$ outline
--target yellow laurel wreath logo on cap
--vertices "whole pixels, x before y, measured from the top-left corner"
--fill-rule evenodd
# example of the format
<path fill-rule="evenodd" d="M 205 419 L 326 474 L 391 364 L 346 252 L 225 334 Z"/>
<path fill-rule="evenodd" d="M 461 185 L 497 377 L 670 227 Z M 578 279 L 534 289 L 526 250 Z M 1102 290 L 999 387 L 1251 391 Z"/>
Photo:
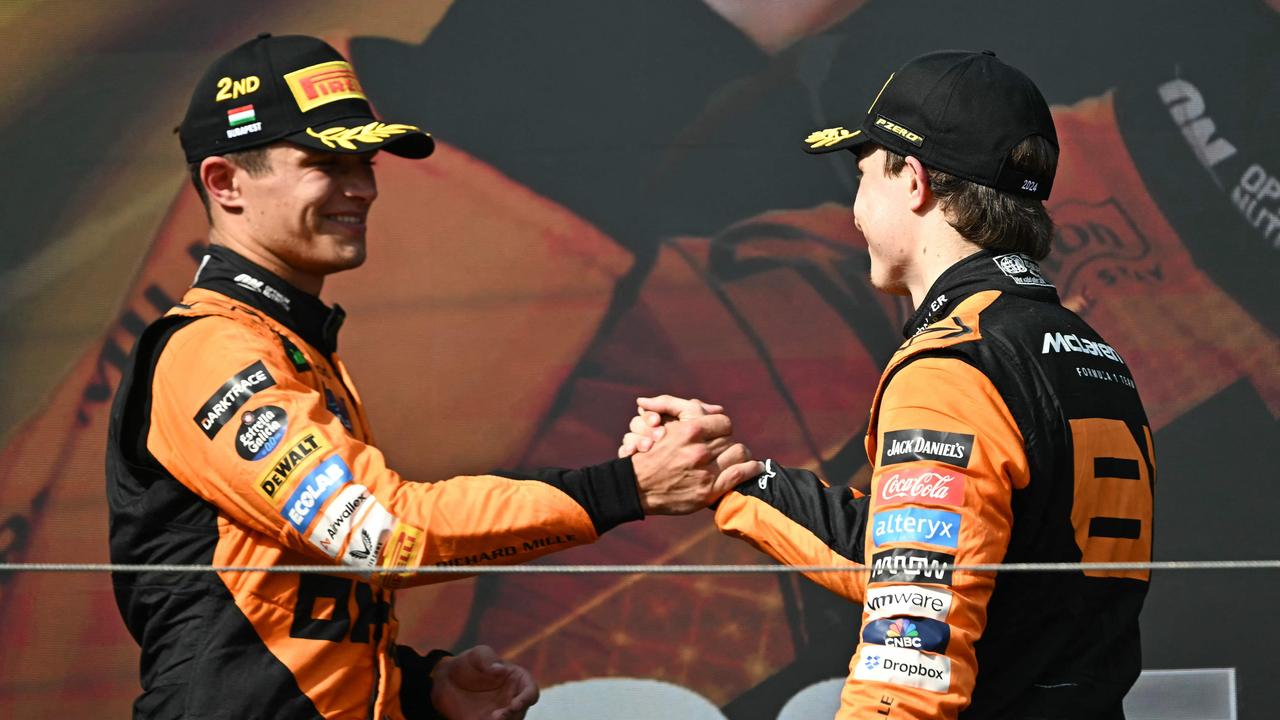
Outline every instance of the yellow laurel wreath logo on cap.
<path fill-rule="evenodd" d="M 858 134 L 861 130 L 852 132 L 843 127 L 834 127 L 815 131 L 808 136 L 804 141 L 812 148 L 825 147 L 829 147 Z"/>
<path fill-rule="evenodd" d="M 421 130 L 417 126 L 402 124 L 387 124 L 375 121 L 365 125 L 348 128 L 340 127 L 333 127 L 317 133 L 310 128 L 306 130 L 307 134 L 318 139 L 331 149 L 360 150 L 356 143 L 380 143 L 395 135 Z"/>

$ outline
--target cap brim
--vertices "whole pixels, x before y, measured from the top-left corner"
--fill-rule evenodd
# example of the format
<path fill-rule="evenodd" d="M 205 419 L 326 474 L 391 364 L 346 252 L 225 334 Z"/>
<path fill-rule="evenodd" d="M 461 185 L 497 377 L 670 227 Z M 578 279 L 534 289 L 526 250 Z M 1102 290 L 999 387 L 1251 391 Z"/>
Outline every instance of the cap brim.
<path fill-rule="evenodd" d="M 860 128 L 851 131 L 842 126 L 838 127 L 819 129 L 812 132 L 805 139 L 805 152 L 811 154 L 823 154 L 843 150 L 852 150 L 871 140 L 867 133 Z"/>
<path fill-rule="evenodd" d="M 285 137 L 290 142 L 321 151 L 344 153 L 359 153 L 381 150 L 404 158 L 417 159 L 428 157 L 434 151 L 434 141 L 430 135 L 414 125 L 395 123 L 386 123 L 366 117 L 357 117 L 334 120 Z"/>

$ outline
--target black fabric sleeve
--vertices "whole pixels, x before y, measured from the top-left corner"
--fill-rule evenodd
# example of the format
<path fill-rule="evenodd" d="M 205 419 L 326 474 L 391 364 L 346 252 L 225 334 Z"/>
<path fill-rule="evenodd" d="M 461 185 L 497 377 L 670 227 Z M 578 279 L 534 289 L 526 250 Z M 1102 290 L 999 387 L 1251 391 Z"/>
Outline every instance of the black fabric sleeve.
<path fill-rule="evenodd" d="M 864 564 L 864 543 L 869 505 L 869 496 L 856 495 L 847 487 L 829 487 L 813 472 L 803 469 L 782 467 L 766 460 L 766 472 L 757 478 L 739 485 L 732 492 L 761 500 L 780 511 L 788 519 L 812 533 L 827 546 L 840 555 L 856 563 Z"/>
<path fill-rule="evenodd" d="M 453 654 L 445 650 L 435 649 L 423 657 L 406 645 L 395 645 L 395 660 L 401 671 L 400 703 L 402 711 L 406 720 L 448 720 L 434 708 L 431 698 L 434 683 L 431 674 L 436 665 L 444 658 Z"/>
<path fill-rule="evenodd" d="M 578 469 L 541 468 L 525 472 L 505 470 L 494 471 L 494 475 L 521 480 L 535 480 L 547 483 L 567 494 L 586 510 L 598 535 L 626 522 L 643 519 L 644 513 L 640 500 L 633 464 L 630 458 L 622 458 Z"/>

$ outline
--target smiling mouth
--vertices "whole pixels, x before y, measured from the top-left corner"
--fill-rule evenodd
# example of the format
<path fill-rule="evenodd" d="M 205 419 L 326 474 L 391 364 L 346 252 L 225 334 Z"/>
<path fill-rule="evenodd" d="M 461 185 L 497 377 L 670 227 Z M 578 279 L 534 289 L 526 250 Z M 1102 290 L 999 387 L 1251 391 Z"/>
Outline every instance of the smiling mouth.
<path fill-rule="evenodd" d="M 325 220 L 333 220 L 333 222 L 345 225 L 352 225 L 352 227 L 358 227 L 365 224 L 365 219 L 364 215 L 325 215 Z"/>

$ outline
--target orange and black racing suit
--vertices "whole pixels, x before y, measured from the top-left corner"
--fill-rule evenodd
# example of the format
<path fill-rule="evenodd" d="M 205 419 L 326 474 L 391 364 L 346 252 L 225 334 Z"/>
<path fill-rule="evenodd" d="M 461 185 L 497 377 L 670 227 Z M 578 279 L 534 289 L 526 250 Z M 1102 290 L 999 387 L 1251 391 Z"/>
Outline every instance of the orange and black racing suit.
<path fill-rule="evenodd" d="M 439 654 L 422 657 L 397 643 L 393 588 L 454 577 L 437 574 L 342 574 L 344 568 L 515 563 L 596 539 L 601 532 L 642 515 L 630 460 L 618 460 L 577 470 L 544 469 L 523 477 L 456 477 L 436 483 L 407 482 L 387 466 L 375 444 L 359 397 L 335 349 L 343 314 L 223 247 L 213 246 L 182 302 L 141 334 L 112 409 L 107 459 L 111 559 L 117 563 L 192 563 L 224 566 L 333 565 L 334 574 L 240 572 L 115 574 L 116 599 L 130 632 L 141 646 L 142 694 L 133 708 L 137 717 L 196 718 L 431 717 L 429 671 Z"/>
<path fill-rule="evenodd" d="M 861 635 L 837 718 L 1122 718 L 1121 700 L 1140 671 L 1138 616 L 1148 588 L 1148 571 L 1004 573 L 951 570 L 949 566 L 1007 562 L 1150 561 L 1155 462 L 1150 429 L 1134 383 L 1123 358 L 1079 317 L 1059 304 L 1056 291 L 1027 256 L 982 251 L 952 266 L 938 279 L 903 332 L 908 336 L 885 370 L 871 408 L 866 447 L 873 469 L 870 495 L 823 484 L 811 471 L 775 467 L 723 498 L 715 516 L 718 526 L 787 564 L 865 566 L 867 572 L 813 573 L 811 579 L 864 606 Z"/>

